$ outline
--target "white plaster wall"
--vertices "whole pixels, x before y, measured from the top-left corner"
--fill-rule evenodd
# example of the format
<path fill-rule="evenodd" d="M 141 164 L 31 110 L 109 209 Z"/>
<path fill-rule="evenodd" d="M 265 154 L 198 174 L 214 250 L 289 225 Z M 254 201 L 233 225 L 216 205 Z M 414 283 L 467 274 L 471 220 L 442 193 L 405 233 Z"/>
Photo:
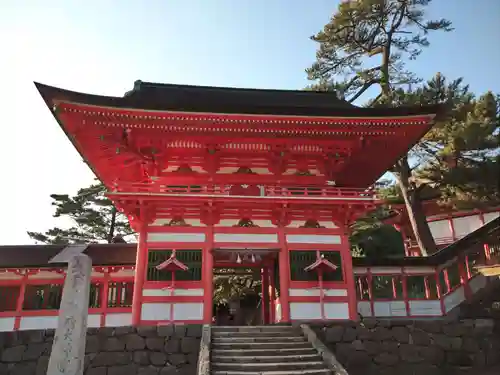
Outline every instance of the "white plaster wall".
<path fill-rule="evenodd" d="M 204 233 L 159 233 L 154 232 L 148 233 L 147 240 L 149 242 L 180 242 L 197 243 L 201 243 L 205 242 L 205 237 L 206 237 Z"/>
<path fill-rule="evenodd" d="M 319 303 L 297 302 L 290 302 L 290 316 L 292 320 L 314 320 L 321 319 L 321 309 Z"/>
<path fill-rule="evenodd" d="M 294 289 L 290 288 L 289 291 L 289 295 L 292 296 L 320 296 L 320 289 L 316 288 L 310 289 Z M 327 296 L 347 296 L 348 293 L 346 289 L 324 289 L 324 295 Z"/>
<path fill-rule="evenodd" d="M 100 327 L 101 315 L 102 314 L 89 314 L 88 316 L 87 323 L 88 327 L 92 328 L 96 328 Z"/>
<path fill-rule="evenodd" d="M 438 300 L 420 300 L 418 301 L 409 301 L 410 313 L 414 316 L 442 316 L 440 301 Z"/>
<path fill-rule="evenodd" d="M 289 243 L 295 243 L 316 244 L 341 244 L 341 237 L 338 235 L 304 235 L 286 234 L 286 241 Z"/>
<path fill-rule="evenodd" d="M 113 314 L 108 314 L 106 315 L 105 324 L 106 327 L 113 327 L 128 326 L 132 325 L 132 314 L 130 313 L 117 313 Z"/>
<path fill-rule="evenodd" d="M 0 318 L 0 332 L 6 332 L 13 331 L 15 322 L 15 318 L 13 317 L 2 317 L 4 318 Z"/>
<path fill-rule="evenodd" d="M 278 243 L 278 234 L 236 234 L 216 233 L 214 236 L 214 242 L 224 242 L 245 243 Z"/>
<path fill-rule="evenodd" d="M 324 303 L 324 310 L 325 318 L 328 319 L 334 319 L 345 320 L 349 319 L 349 307 L 347 302 L 337 303 L 331 302 L 327 302 L 329 303 Z"/>
<path fill-rule="evenodd" d="M 381 317 L 392 317 L 407 316 L 406 307 L 404 301 L 379 301 L 381 302 L 374 301 L 374 316 Z"/>
<path fill-rule="evenodd" d="M 141 316 L 141 320 L 170 320 L 170 303 L 143 303 L 142 306 Z"/>
<path fill-rule="evenodd" d="M 455 290 L 451 293 L 445 296 L 444 299 L 445 312 L 448 312 L 461 303 L 465 300 L 464 290 L 462 286 L 461 286 Z"/>
<path fill-rule="evenodd" d="M 500 216 L 500 212 L 489 212 L 491 213 L 486 213 L 483 215 L 485 224 L 495 219 Z"/>
<path fill-rule="evenodd" d="M 175 303 L 173 310 L 174 320 L 203 320 L 203 303 L 199 303 Z"/>
<path fill-rule="evenodd" d="M 174 289 L 166 288 L 164 289 L 143 289 L 143 296 L 198 296 L 204 296 L 204 289 Z"/>
<path fill-rule="evenodd" d="M 445 311 L 448 312 L 460 304 L 465 300 L 465 294 L 463 286 L 460 286 L 452 292 L 445 296 L 444 299 L 444 303 Z"/>
<path fill-rule="evenodd" d="M 429 223 L 429 227 L 432 234 L 435 239 L 440 238 L 448 238 L 452 237 L 451 229 L 448 220 L 440 220 L 438 221 L 434 221 Z"/>
<path fill-rule="evenodd" d="M 453 221 L 455 233 L 457 237 L 462 237 L 476 230 L 482 226 L 482 224 L 479 215 L 473 215 L 464 217 L 454 218 Z"/>
<path fill-rule="evenodd" d="M 34 317 L 25 317 L 21 318 L 20 326 L 20 330 L 26 330 L 49 329 L 53 329 L 57 328 L 58 316 L 38 316 Z"/>
<path fill-rule="evenodd" d="M 486 277 L 480 274 L 475 276 L 469 280 L 469 283 L 472 293 L 475 293 L 486 286 L 487 279 L 486 278 Z"/>
<path fill-rule="evenodd" d="M 371 305 L 369 301 L 359 301 L 357 305 L 357 309 L 358 313 L 362 315 L 364 317 L 368 317 L 372 316 L 372 314 Z"/>

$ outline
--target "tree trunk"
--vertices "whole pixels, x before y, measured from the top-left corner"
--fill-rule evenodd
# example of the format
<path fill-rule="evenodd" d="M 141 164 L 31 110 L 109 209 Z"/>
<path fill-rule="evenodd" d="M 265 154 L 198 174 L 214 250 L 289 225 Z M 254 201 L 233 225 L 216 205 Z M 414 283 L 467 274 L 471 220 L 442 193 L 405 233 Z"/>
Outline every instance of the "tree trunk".
<path fill-rule="evenodd" d="M 116 222 L 117 211 L 115 206 L 113 205 L 111 213 L 111 219 L 110 226 L 107 238 L 107 241 L 109 244 L 113 242 L 115 230 Z"/>
<path fill-rule="evenodd" d="M 418 189 L 412 187 L 410 181 L 411 173 L 407 158 L 403 157 L 396 165 L 396 175 L 405 204 L 409 220 L 413 230 L 418 247 L 419 246 L 422 256 L 426 256 L 433 253 L 437 250 L 433 237 L 428 224 L 421 200 L 420 198 Z"/>

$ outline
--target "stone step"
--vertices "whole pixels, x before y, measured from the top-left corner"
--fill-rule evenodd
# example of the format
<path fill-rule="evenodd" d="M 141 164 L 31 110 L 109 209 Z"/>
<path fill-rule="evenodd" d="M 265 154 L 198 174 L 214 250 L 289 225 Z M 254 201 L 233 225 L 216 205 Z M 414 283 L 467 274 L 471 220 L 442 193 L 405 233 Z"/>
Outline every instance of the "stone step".
<path fill-rule="evenodd" d="M 217 371 L 221 370 L 226 371 L 256 371 L 260 372 L 271 371 L 303 370 L 318 369 L 327 369 L 324 363 L 320 361 L 298 361 L 300 362 L 295 361 L 291 362 L 283 362 L 257 363 L 253 362 L 245 363 L 221 363 L 217 362 L 212 364 L 212 371 Z"/>
<path fill-rule="evenodd" d="M 212 363 L 228 363 L 251 362 L 255 362 L 268 363 L 275 362 L 298 361 L 320 361 L 322 360 L 320 355 L 316 353 L 306 354 L 286 354 L 286 351 L 285 354 L 279 353 L 275 355 L 270 354 L 268 355 L 252 355 L 254 356 L 246 355 L 216 355 L 212 356 Z"/>
<path fill-rule="evenodd" d="M 298 347 L 285 348 L 281 347 L 276 349 L 271 350 L 268 348 L 263 348 L 259 346 L 248 349 L 244 349 L 234 348 L 230 346 L 223 348 L 212 348 L 212 356 L 224 356 L 239 357 L 246 356 L 250 357 L 254 356 L 271 355 L 275 356 L 288 355 L 306 355 L 317 354 L 316 350 L 311 347 L 312 346 L 296 348 Z"/>
<path fill-rule="evenodd" d="M 332 375 L 331 371 L 327 369 L 312 369 L 308 370 L 297 370 L 275 371 L 232 371 L 220 370 L 211 372 L 212 375 Z"/>
<path fill-rule="evenodd" d="M 292 335 L 302 336 L 302 333 L 296 329 L 295 331 L 291 330 L 285 330 L 283 331 L 246 331 L 248 332 L 242 331 L 212 331 L 212 337 L 216 338 L 223 337 L 262 337 L 260 336 L 267 337 L 271 336 L 274 337 L 286 337 Z"/>
<path fill-rule="evenodd" d="M 273 342 L 223 342 L 225 343 L 213 342 L 212 345 L 212 349 L 253 349 L 258 348 L 270 350 L 275 350 L 285 348 L 311 348 L 311 344 L 305 341 L 299 342 L 289 341 L 289 342 L 277 340 Z"/>
<path fill-rule="evenodd" d="M 258 337 L 216 337 L 212 338 L 212 344 L 225 343 L 258 343 L 277 342 L 275 341 L 284 342 L 304 342 L 306 341 L 305 337 L 297 336 L 281 336 L 277 337 L 269 336 L 262 336 Z"/>
<path fill-rule="evenodd" d="M 211 329 L 213 333 L 226 332 L 298 332 L 298 329 L 296 327 L 288 326 L 282 325 L 284 326 L 274 325 L 268 325 L 264 326 L 215 326 Z"/>

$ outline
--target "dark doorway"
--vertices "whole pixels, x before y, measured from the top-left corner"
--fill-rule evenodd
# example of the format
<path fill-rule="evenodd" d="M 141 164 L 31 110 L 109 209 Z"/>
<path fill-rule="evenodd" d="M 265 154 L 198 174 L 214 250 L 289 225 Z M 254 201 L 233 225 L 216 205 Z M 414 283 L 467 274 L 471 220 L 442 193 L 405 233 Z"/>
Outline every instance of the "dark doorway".
<path fill-rule="evenodd" d="M 213 311 L 215 324 L 228 326 L 233 325 L 241 326 L 248 325 L 257 325 L 264 324 L 262 313 L 262 295 L 261 272 L 261 268 L 216 268 L 214 271 L 214 306 Z"/>

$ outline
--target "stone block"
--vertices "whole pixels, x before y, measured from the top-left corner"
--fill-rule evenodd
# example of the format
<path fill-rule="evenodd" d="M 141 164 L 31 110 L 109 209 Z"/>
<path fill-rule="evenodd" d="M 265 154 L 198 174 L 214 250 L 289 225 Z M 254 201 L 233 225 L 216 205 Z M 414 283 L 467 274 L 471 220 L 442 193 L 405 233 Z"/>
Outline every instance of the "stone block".
<path fill-rule="evenodd" d="M 357 337 L 357 333 L 355 328 L 350 327 L 346 327 L 344 330 L 342 337 L 342 341 L 346 342 L 350 342 L 354 341 Z"/>
<path fill-rule="evenodd" d="M 85 353 L 95 353 L 99 352 L 100 346 L 100 342 L 99 337 L 95 336 L 87 336 L 86 339 Z"/>
<path fill-rule="evenodd" d="M 159 375 L 178 375 L 182 373 L 177 367 L 173 366 L 168 366 L 168 365 L 159 370 Z M 196 373 L 194 372 L 190 373 L 186 372 L 183 373 L 186 375 L 193 375 Z"/>
<path fill-rule="evenodd" d="M 140 326 L 135 330 L 137 330 L 137 334 L 142 337 L 157 337 L 158 335 L 156 326 Z"/>
<path fill-rule="evenodd" d="M 399 354 L 402 361 L 409 363 L 419 363 L 423 361 L 423 358 L 419 355 L 419 351 L 418 350 L 414 345 L 408 344 L 401 344 L 399 348 Z"/>
<path fill-rule="evenodd" d="M 35 344 L 28 345 L 27 344 L 26 349 L 23 354 L 23 360 L 37 360 L 40 356 L 46 352 L 47 346 L 43 343 L 33 343 Z"/>
<path fill-rule="evenodd" d="M 149 337 L 145 339 L 146 344 L 146 348 L 153 351 L 163 351 L 165 343 L 165 339 L 162 337 Z"/>
<path fill-rule="evenodd" d="M 434 346 L 420 346 L 416 348 L 418 351 L 419 355 L 423 358 L 424 362 L 435 365 L 440 365 L 444 362 L 445 358 L 445 354 L 444 350 L 438 347 Z"/>
<path fill-rule="evenodd" d="M 186 353 L 184 354 L 198 352 L 199 350 L 200 344 L 199 340 L 196 339 L 191 337 L 183 337 L 181 341 L 181 349 L 182 353 Z"/>
<path fill-rule="evenodd" d="M 132 351 L 141 350 L 145 349 L 145 339 L 137 334 L 129 334 L 125 336 L 125 346 L 127 351 Z"/>
<path fill-rule="evenodd" d="M 174 330 L 173 335 L 178 338 L 182 338 L 186 336 L 187 327 L 184 325 L 174 325 Z"/>
<path fill-rule="evenodd" d="M 179 353 L 176 353 L 168 355 L 168 362 L 173 365 L 176 366 L 183 364 L 187 362 L 185 357 L 184 354 Z"/>
<path fill-rule="evenodd" d="M 115 336 L 123 336 L 131 333 L 135 333 L 136 331 L 134 327 L 128 326 L 124 326 L 126 327 L 116 327 L 115 330 Z"/>
<path fill-rule="evenodd" d="M 410 335 L 409 331 L 407 327 L 400 326 L 396 326 L 391 329 L 391 333 L 394 340 L 399 342 L 400 343 L 405 343 L 405 344 L 409 343 L 409 339 Z"/>
<path fill-rule="evenodd" d="M 374 362 L 381 365 L 393 366 L 399 362 L 399 358 L 396 354 L 385 352 L 378 355 L 374 358 Z"/>
<path fill-rule="evenodd" d="M 150 361 L 152 365 L 157 366 L 164 366 L 167 361 L 167 356 L 165 353 L 161 352 L 154 352 L 150 353 Z"/>
<path fill-rule="evenodd" d="M 138 369 L 137 375 L 158 375 L 160 369 L 159 367 L 149 366 L 147 367 L 142 367 Z"/>
<path fill-rule="evenodd" d="M 111 366 L 115 366 L 124 365 L 128 364 L 132 362 L 132 358 L 130 353 L 122 352 L 101 352 L 96 355 L 92 362 L 92 367 Z"/>
<path fill-rule="evenodd" d="M 48 368 L 49 356 L 41 356 L 38 360 L 37 362 L 35 375 L 46 375 L 47 369 Z"/>
<path fill-rule="evenodd" d="M 85 373 L 85 375 L 107 375 L 107 368 L 105 367 L 95 367 L 93 368 L 89 368 Z"/>
<path fill-rule="evenodd" d="M 9 375 L 25 375 L 32 374 L 36 373 L 37 363 L 33 361 L 34 362 L 26 362 L 16 363 L 10 370 Z"/>
<path fill-rule="evenodd" d="M 443 333 L 448 336 L 455 337 L 459 337 L 463 336 L 467 334 L 469 330 L 469 328 L 460 323 L 450 323 L 452 324 L 447 324 L 443 326 Z"/>
<path fill-rule="evenodd" d="M 1 361 L 4 362 L 9 362 L 11 363 L 20 362 L 26 349 L 26 346 L 22 345 L 12 347 L 4 349 L 1 356 Z"/>
<path fill-rule="evenodd" d="M 169 339 L 165 342 L 164 351 L 167 353 L 178 353 L 180 350 L 180 339 L 172 338 L 170 339 Z"/>
<path fill-rule="evenodd" d="M 476 319 L 474 323 L 474 331 L 473 331 L 475 335 L 488 335 L 493 333 L 495 326 L 495 321 L 492 319 Z"/>
<path fill-rule="evenodd" d="M 442 321 L 428 320 L 424 320 L 418 321 L 417 319 L 414 324 L 416 328 L 420 328 L 422 330 L 426 332 L 433 333 L 441 333 L 442 331 L 442 327 L 443 323 Z"/>
<path fill-rule="evenodd" d="M 172 337 L 174 333 L 174 326 L 172 325 L 164 325 L 162 326 L 158 326 L 157 329 L 158 336 L 163 337 Z"/>
<path fill-rule="evenodd" d="M 133 364 L 127 364 L 129 365 L 121 366 L 116 366 L 108 367 L 108 370 L 107 375 L 137 375 L 138 368 L 137 365 Z"/>
<path fill-rule="evenodd" d="M 431 338 L 429 334 L 419 329 L 416 329 L 411 332 L 409 342 L 414 344 L 417 345 L 429 345 L 431 342 Z"/>
<path fill-rule="evenodd" d="M 187 325 L 186 336 L 189 337 L 200 338 L 202 334 L 202 325 L 200 324 L 189 324 L 191 325 Z"/>
<path fill-rule="evenodd" d="M 328 343 L 336 343 L 342 341 L 342 339 L 344 332 L 344 327 L 340 326 L 334 326 L 336 327 L 331 327 L 326 329 L 324 334 L 325 336 L 325 342 Z"/>
<path fill-rule="evenodd" d="M 150 363 L 149 359 L 149 355 L 148 351 L 136 351 L 134 352 L 133 353 L 133 362 L 140 365 L 149 365 Z"/>
<path fill-rule="evenodd" d="M 373 331 L 373 340 L 376 341 L 383 341 L 392 339 L 392 334 L 391 330 L 385 327 L 379 326 L 377 326 Z"/>
<path fill-rule="evenodd" d="M 103 350 L 106 351 L 123 351 L 125 348 L 125 344 L 123 341 L 116 337 L 108 337 L 104 342 L 103 346 Z"/>

